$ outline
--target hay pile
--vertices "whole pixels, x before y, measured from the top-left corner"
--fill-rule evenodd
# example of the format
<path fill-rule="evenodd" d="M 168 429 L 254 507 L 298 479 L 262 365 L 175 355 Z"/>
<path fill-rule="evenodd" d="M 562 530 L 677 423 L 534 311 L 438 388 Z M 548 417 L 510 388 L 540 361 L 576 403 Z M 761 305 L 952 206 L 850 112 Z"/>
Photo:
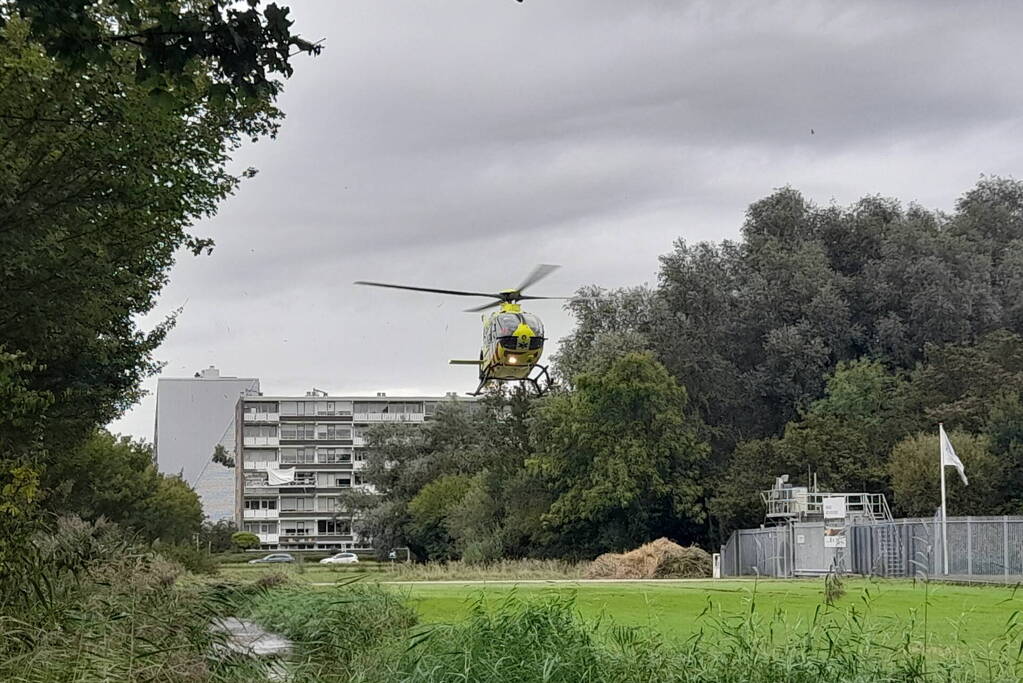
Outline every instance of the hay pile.
<path fill-rule="evenodd" d="M 586 578 L 640 579 L 662 578 L 693 578 L 710 577 L 712 573 L 712 558 L 707 552 L 695 546 L 683 547 L 665 538 L 660 538 L 624 554 L 608 553 L 599 556 L 590 564 L 585 573 Z"/>

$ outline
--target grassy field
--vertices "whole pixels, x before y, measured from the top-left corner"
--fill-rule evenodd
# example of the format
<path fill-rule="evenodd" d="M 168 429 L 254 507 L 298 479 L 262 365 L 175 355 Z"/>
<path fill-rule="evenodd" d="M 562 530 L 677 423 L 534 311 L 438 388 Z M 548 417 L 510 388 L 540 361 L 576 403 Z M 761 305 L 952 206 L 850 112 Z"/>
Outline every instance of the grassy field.
<path fill-rule="evenodd" d="M 222 576 L 248 580 L 269 572 L 283 571 L 297 583 L 328 583 L 357 577 L 366 582 L 382 582 L 416 610 L 423 623 L 455 623 L 467 617 L 473 604 L 483 599 L 490 609 L 512 595 L 522 598 L 574 595 L 575 607 L 584 618 L 629 626 L 648 626 L 672 640 L 683 640 L 708 628 L 714 617 L 748 613 L 755 594 L 756 612 L 767 620 L 777 613 L 783 614 L 785 628 L 796 630 L 810 621 L 823 602 L 823 580 L 700 580 L 689 582 L 563 582 L 578 577 L 569 570 L 553 567 L 521 577 L 531 581 L 547 578 L 563 581 L 558 583 L 511 583 L 502 571 L 430 573 L 426 575 L 398 571 L 398 567 L 365 563 L 355 567 L 269 567 L 265 565 L 232 565 L 222 568 Z M 927 631 L 935 643 L 976 645 L 988 643 L 1002 636 L 1015 612 L 1023 609 L 1023 591 L 1018 596 L 1010 586 L 965 586 L 931 583 L 927 590 Z M 840 610 L 865 616 L 873 626 L 885 627 L 896 633 L 910 631 L 915 639 L 922 639 L 925 608 L 925 584 L 906 581 L 845 579 L 845 595 L 835 603 Z M 464 579 L 502 581 L 498 583 L 425 583 L 422 579 Z"/>
<path fill-rule="evenodd" d="M 617 583 L 489 585 L 417 584 L 396 587 L 424 622 L 455 622 L 467 616 L 473 603 L 481 599 L 494 606 L 510 595 L 521 597 L 574 593 L 576 609 L 587 619 L 607 619 L 626 626 L 648 626 L 672 639 L 682 640 L 708 627 L 713 615 L 735 615 L 749 610 L 754 593 L 754 581 L 719 581 L 658 583 Z M 1013 613 L 1023 608 L 1023 592 L 1017 597 L 1012 588 L 959 586 L 932 583 L 928 588 L 927 630 L 937 643 L 985 644 L 1003 635 Z M 845 580 L 846 593 L 835 605 L 848 612 L 855 610 L 877 625 L 889 625 L 895 630 L 905 631 L 911 625 L 916 638 L 922 638 L 925 598 L 924 585 L 903 581 Z M 771 581 L 755 583 L 756 611 L 767 619 L 778 610 L 784 614 L 786 625 L 794 628 L 811 620 L 823 600 L 823 580 Z"/>

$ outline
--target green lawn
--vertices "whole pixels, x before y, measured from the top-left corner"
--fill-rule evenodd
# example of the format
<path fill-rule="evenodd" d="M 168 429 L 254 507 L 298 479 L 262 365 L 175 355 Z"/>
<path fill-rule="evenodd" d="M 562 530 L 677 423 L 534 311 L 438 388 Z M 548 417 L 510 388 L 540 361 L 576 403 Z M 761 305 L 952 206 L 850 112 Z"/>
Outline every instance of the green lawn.
<path fill-rule="evenodd" d="M 576 606 L 583 617 L 609 619 L 618 624 L 650 627 L 674 639 L 683 639 L 710 625 L 708 615 L 700 616 L 710 604 L 712 614 L 737 614 L 749 610 L 754 587 L 753 581 L 705 581 L 689 583 L 541 584 L 506 585 L 413 584 L 394 587 L 416 608 L 424 622 L 452 622 L 464 617 L 473 602 L 482 598 L 494 605 L 512 594 L 523 597 L 573 593 Z M 938 645 L 960 639 L 968 644 L 987 644 L 1002 635 L 1013 612 L 1023 607 L 1023 593 L 1017 598 L 1011 588 L 954 586 L 932 583 L 929 588 L 928 630 Z M 924 585 L 898 581 L 845 580 L 846 594 L 837 604 L 843 610 L 857 609 L 876 625 L 886 624 L 903 633 L 916 616 L 915 636 L 923 637 Z M 809 621 L 822 601 L 823 580 L 767 581 L 756 583 L 756 610 L 766 618 L 781 609 L 789 626 Z"/>
<path fill-rule="evenodd" d="M 756 589 L 756 612 L 766 619 L 779 610 L 784 614 L 786 629 L 807 624 L 823 601 L 823 580 L 703 580 L 690 582 L 514 583 L 436 583 L 422 582 L 392 583 L 395 578 L 388 564 L 324 567 L 312 563 L 304 567 L 236 564 L 222 566 L 221 577 L 250 580 L 268 572 L 284 572 L 300 583 L 329 583 L 356 577 L 364 581 L 379 581 L 401 594 L 418 612 L 423 622 L 454 622 L 465 616 L 474 602 L 483 599 L 492 606 L 512 595 L 523 598 L 573 594 L 577 610 L 586 619 L 600 619 L 622 625 L 650 627 L 673 639 L 682 640 L 704 629 L 710 630 L 711 615 L 735 615 L 747 612 Z M 1010 586 L 962 586 L 934 583 L 929 585 L 928 630 L 936 644 L 961 641 L 969 645 L 988 644 L 1004 634 L 1011 614 L 1023 609 L 1023 590 L 1018 597 Z M 846 594 L 836 603 L 840 609 L 865 615 L 872 626 L 886 625 L 896 634 L 911 628 L 916 639 L 922 639 L 925 591 L 922 582 L 845 579 Z"/>

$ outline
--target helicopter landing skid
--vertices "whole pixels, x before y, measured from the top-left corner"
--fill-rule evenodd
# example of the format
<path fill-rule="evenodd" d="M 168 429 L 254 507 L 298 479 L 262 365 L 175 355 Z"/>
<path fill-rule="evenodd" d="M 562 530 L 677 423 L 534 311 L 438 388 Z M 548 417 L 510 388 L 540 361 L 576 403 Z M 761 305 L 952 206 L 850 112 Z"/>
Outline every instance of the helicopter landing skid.
<path fill-rule="evenodd" d="M 474 392 L 467 392 L 467 395 L 475 397 L 481 395 L 486 385 L 491 381 L 506 382 L 517 381 L 530 383 L 536 391 L 538 397 L 542 397 L 549 391 L 553 381 L 549 374 L 547 366 L 534 364 L 532 369 L 540 371 L 534 375 L 520 380 L 512 379 L 505 379 L 489 377 L 482 378 L 479 384 Z"/>

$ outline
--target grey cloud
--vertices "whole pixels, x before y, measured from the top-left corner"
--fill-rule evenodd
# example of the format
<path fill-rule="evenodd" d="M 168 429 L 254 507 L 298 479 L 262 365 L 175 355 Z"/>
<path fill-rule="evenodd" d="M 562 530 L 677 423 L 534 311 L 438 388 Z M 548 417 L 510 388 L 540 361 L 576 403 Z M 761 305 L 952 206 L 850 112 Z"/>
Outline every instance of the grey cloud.
<path fill-rule="evenodd" d="M 292 2 L 296 26 L 306 37 L 328 39 L 322 57 L 299 61 L 281 103 L 288 116 L 278 140 L 244 148 L 237 167 L 255 165 L 262 171 L 196 232 L 213 236 L 218 244 L 211 258 L 181 258 L 154 319 L 188 299 L 181 321 L 159 353 L 172 375 L 213 363 L 232 373 L 258 375 L 271 390 L 300 391 L 317 382 L 338 390 L 406 388 L 437 391 L 467 387 L 472 377 L 445 364 L 448 357 L 474 352 L 479 320 L 459 313 L 465 302 L 352 288 L 350 281 L 363 278 L 467 288 L 510 286 L 536 262 L 564 263 L 539 293 L 561 294 L 591 282 L 614 286 L 656 281 L 657 258 L 679 236 L 690 240 L 735 237 L 747 204 L 789 183 L 821 202 L 849 202 L 864 194 L 881 192 L 945 209 L 982 173 L 1018 173 L 1023 156 L 1015 142 L 1023 126 L 1018 33 L 1023 7 L 1014 4 L 934 2 L 698 2 L 598 0 L 496 0 Z M 567 332 L 572 321 L 552 303 L 539 310 L 555 338 Z M 148 403 L 118 425 L 143 435 L 152 427 Z"/>

